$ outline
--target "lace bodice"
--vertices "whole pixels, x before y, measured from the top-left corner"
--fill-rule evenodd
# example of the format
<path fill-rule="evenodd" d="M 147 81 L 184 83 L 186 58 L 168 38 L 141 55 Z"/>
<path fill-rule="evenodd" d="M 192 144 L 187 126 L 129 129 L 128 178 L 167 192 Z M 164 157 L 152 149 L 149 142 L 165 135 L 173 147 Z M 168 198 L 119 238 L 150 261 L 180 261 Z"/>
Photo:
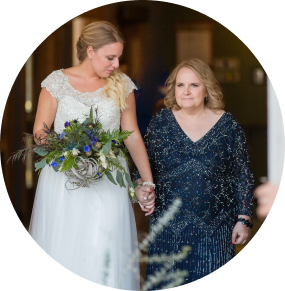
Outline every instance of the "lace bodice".
<path fill-rule="evenodd" d="M 101 94 L 103 87 L 93 92 L 89 92 L 83 93 L 73 88 L 69 82 L 68 78 L 63 74 L 62 70 L 57 70 L 53 72 L 42 82 L 41 87 L 45 87 L 58 102 L 58 106 L 54 123 L 54 130 L 59 133 L 63 131 L 65 122 L 70 120 L 77 119 L 81 122 L 85 120 L 86 116 L 90 114 L 90 107 L 97 108 L 99 118 L 104 130 L 112 130 L 120 128 L 120 121 L 121 113 L 119 109 L 111 98 L 104 98 Z M 127 80 L 128 88 L 128 93 L 131 93 L 136 87 L 129 77 L 123 74 L 123 78 Z"/>

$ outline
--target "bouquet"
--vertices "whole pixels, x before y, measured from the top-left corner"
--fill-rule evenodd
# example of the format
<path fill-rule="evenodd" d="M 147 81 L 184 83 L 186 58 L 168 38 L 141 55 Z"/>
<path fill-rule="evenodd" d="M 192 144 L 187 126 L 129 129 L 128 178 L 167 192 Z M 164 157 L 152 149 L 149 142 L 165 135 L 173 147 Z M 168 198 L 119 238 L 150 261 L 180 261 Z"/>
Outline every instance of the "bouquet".
<path fill-rule="evenodd" d="M 88 187 L 101 181 L 105 175 L 110 181 L 116 185 L 118 183 L 120 187 L 126 187 L 124 181 L 124 177 L 133 189 L 134 186 L 129 175 L 126 171 L 121 162 L 122 158 L 126 158 L 127 149 L 122 142 L 133 132 L 117 130 L 109 131 L 104 131 L 97 115 L 97 109 L 95 109 L 96 117 L 93 116 L 93 108 L 91 107 L 90 113 L 81 124 L 78 120 L 66 121 L 64 125 L 65 129 L 59 134 L 49 128 L 45 123 L 42 135 L 37 135 L 25 134 L 24 140 L 28 137 L 35 138 L 36 144 L 25 146 L 14 154 L 11 158 L 15 160 L 26 157 L 29 153 L 36 154 L 39 158 L 35 164 L 35 171 L 39 172 L 47 165 L 51 166 L 55 172 L 64 172 L 67 177 L 66 189 L 68 181 L 72 185 L 72 189 L 76 189 L 82 187 Z M 116 175 L 116 182 L 111 172 L 117 170 Z"/>

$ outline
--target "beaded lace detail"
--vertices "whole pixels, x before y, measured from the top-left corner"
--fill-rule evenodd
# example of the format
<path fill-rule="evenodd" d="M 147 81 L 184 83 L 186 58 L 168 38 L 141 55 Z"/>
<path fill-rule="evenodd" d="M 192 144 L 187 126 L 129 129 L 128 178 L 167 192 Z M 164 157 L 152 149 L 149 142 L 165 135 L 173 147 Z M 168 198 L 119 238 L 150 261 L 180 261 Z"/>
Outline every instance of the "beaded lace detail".
<path fill-rule="evenodd" d="M 86 92 L 84 93 L 73 88 L 69 82 L 68 78 L 63 74 L 62 70 L 57 70 L 53 72 L 42 82 L 41 87 L 45 87 L 58 102 L 58 106 L 54 123 L 54 130 L 59 133 L 64 129 L 64 123 L 70 120 L 77 119 L 82 123 L 90 111 L 90 107 L 97 108 L 99 117 L 104 130 L 112 130 L 120 128 L 120 121 L 121 113 L 119 109 L 111 98 L 104 98 L 101 94 L 104 87 L 92 92 Z M 127 80 L 128 89 L 128 93 L 131 93 L 136 87 L 129 77 L 123 74 L 123 78 Z"/>
<path fill-rule="evenodd" d="M 157 189 L 156 212 L 151 216 L 154 221 L 176 196 L 183 199 L 182 209 L 178 219 L 172 222 L 174 232 L 181 232 L 190 222 L 193 214 L 201 221 L 201 225 L 205 223 L 208 227 L 202 227 L 207 233 L 214 233 L 216 225 L 213 221 L 218 218 L 218 225 L 227 215 L 227 222 L 233 227 L 237 214 L 252 215 L 253 185 L 253 178 L 247 148 L 245 135 L 241 127 L 232 115 L 226 112 L 212 128 L 198 141 L 194 142 L 186 135 L 178 124 L 171 110 L 163 109 L 153 118 L 149 126 L 145 137 L 147 149 L 154 179 Z M 134 178 L 139 178 L 139 174 L 136 169 Z"/>
<path fill-rule="evenodd" d="M 252 215 L 253 201 L 253 176 L 250 164 L 245 135 L 242 129 L 234 117 L 226 111 L 214 126 L 200 140 L 193 142 L 185 133 L 177 122 L 171 110 L 163 109 L 154 116 L 148 127 L 145 139 L 145 143 L 149 158 L 156 189 L 156 208 L 150 219 L 150 226 L 154 226 L 175 198 L 180 198 L 183 204 L 177 214 L 168 227 L 163 230 L 149 246 L 148 252 L 149 256 L 165 253 L 170 254 L 180 252 L 183 245 L 189 245 L 193 248 L 187 258 L 178 262 L 170 261 L 173 266 L 172 273 L 176 270 L 188 270 L 189 275 L 185 280 L 185 284 L 194 281 L 212 272 L 230 260 L 234 255 L 234 247 L 231 243 L 231 236 L 238 214 Z M 160 264 L 148 264 L 146 270 L 146 277 L 161 269 Z M 138 170 L 134 171 L 135 180 L 140 177 Z M 158 285 L 153 289 L 160 290 L 162 286 Z"/>

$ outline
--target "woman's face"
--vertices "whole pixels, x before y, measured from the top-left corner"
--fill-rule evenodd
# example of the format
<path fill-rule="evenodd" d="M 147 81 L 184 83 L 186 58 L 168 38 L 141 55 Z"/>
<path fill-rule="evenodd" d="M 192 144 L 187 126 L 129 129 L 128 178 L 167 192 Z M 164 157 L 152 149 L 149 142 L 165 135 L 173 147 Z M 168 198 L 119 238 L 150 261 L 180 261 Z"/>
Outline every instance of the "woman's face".
<path fill-rule="evenodd" d="M 91 64 L 95 73 L 101 78 L 105 78 L 109 77 L 112 73 L 114 69 L 119 67 L 119 58 L 122 54 L 123 50 L 123 44 L 119 42 L 109 44 L 102 47 L 96 51 L 95 52 L 91 46 L 87 50 L 89 49 L 88 57 L 91 58 Z"/>
<path fill-rule="evenodd" d="M 206 87 L 203 83 L 194 72 L 194 71 L 188 68 L 184 67 L 178 71 L 176 78 L 175 91 L 175 95 L 176 101 L 179 106 L 184 109 L 197 108 L 204 105 L 204 100 L 207 95 Z"/>

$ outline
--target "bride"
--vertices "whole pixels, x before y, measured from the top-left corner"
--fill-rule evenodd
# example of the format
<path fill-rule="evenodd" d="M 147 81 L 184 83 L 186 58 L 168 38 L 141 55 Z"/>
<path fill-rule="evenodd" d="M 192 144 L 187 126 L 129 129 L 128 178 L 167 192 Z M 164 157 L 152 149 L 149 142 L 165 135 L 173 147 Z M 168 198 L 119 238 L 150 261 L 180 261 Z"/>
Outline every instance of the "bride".
<path fill-rule="evenodd" d="M 90 187 L 67 191 L 65 187 L 66 177 L 64 173 L 55 171 L 47 165 L 41 172 L 37 188 L 29 231 L 31 235 L 40 246 L 53 258 L 59 263 L 71 271 L 91 281 L 108 286 L 128 290 L 139 290 L 139 265 L 135 262 L 127 274 L 122 276 L 137 245 L 137 236 L 134 215 L 128 195 L 128 190 L 113 184 L 106 178 L 98 184 Z M 152 214 L 154 210 L 154 195 L 152 187 L 153 180 L 145 147 L 137 126 L 134 94 L 133 90 L 137 88 L 130 79 L 118 69 L 120 56 L 122 55 L 124 42 L 121 34 L 112 24 L 102 21 L 90 23 L 84 28 L 77 44 L 77 54 L 80 64 L 77 66 L 52 72 L 41 84 L 43 89 L 40 94 L 34 128 L 34 135 L 44 135 L 42 130 L 44 122 L 50 127 L 54 121 L 54 130 L 59 133 L 63 132 L 65 122 L 76 119 L 82 122 L 89 113 L 91 107 L 96 108 L 104 130 L 120 129 L 130 131 L 134 131 L 125 142 L 126 146 L 144 181 L 148 181 L 147 185 L 139 189 L 137 196 L 143 211 L 148 215 Z M 124 166 L 128 172 L 126 160 L 123 160 Z"/>

